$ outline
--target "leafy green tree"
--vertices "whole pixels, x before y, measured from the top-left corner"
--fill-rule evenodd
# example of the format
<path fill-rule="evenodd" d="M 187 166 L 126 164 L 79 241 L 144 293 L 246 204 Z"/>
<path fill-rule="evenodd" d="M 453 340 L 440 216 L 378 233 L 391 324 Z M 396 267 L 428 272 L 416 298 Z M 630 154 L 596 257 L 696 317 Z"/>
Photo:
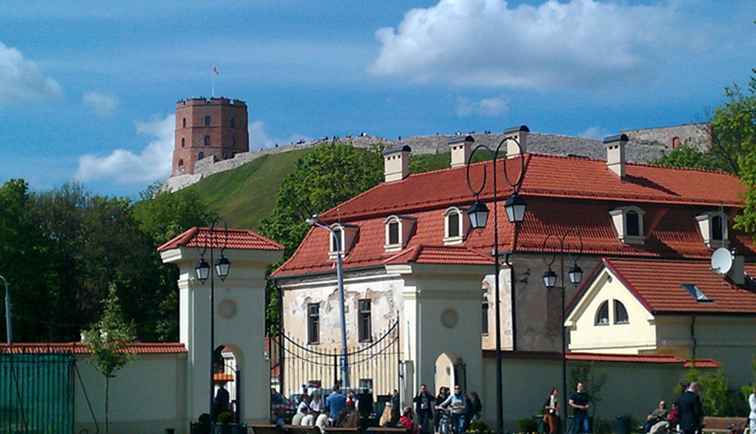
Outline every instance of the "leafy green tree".
<path fill-rule="evenodd" d="M 721 161 L 719 161 L 709 152 L 705 152 L 691 145 L 685 144 L 665 155 L 654 163 L 667 167 L 695 168 L 711 170 L 724 170 L 725 168 Z"/>
<path fill-rule="evenodd" d="M 720 417 L 730 416 L 730 402 L 727 379 L 720 368 L 713 372 L 704 373 L 694 368 L 686 370 L 683 383 L 688 384 L 695 382 L 699 384 L 701 391 L 701 399 L 705 415 L 710 416 Z M 675 395 L 678 396 L 684 391 L 680 385 L 677 385 L 674 390 Z"/>
<path fill-rule="evenodd" d="M 378 145 L 371 150 L 355 148 L 349 145 L 340 143 L 328 143 L 319 146 L 298 161 L 295 171 L 285 178 L 277 194 L 275 207 L 271 216 L 263 220 L 260 230 L 263 234 L 283 244 L 285 248 L 284 260 L 291 256 L 306 234 L 309 228 L 305 220 L 314 214 L 318 214 L 380 183 L 383 178 L 383 158 Z M 269 282 L 267 296 L 267 316 L 268 330 L 272 330 L 279 323 L 278 308 L 280 295 L 279 290 L 274 284 Z"/>
<path fill-rule="evenodd" d="M 85 342 L 92 355 L 92 361 L 105 378 L 105 431 L 109 433 L 109 394 L 110 380 L 116 377 L 116 372 L 123 368 L 133 357 L 127 350 L 129 345 L 135 340 L 133 324 L 125 320 L 120 304 L 115 285 L 110 285 L 107 296 L 103 302 L 103 313 L 99 320 L 93 324 L 84 333 Z"/>

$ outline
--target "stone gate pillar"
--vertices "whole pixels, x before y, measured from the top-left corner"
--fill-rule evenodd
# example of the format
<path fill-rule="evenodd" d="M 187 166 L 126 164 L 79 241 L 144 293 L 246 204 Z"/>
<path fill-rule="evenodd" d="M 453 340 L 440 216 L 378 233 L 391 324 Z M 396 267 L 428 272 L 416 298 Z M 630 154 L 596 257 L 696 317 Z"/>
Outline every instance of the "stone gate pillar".
<path fill-rule="evenodd" d="M 462 265 L 413 263 L 386 266 L 387 273 L 400 275 L 404 282 L 402 291 L 403 307 L 401 312 L 402 337 L 407 343 L 403 344 L 404 360 L 409 360 L 414 366 L 414 379 L 405 383 L 413 388 L 408 394 L 416 393 L 422 383 L 437 392 L 436 377 L 436 361 L 443 356 L 463 365 L 458 367 L 457 377 L 468 391 L 482 392 L 481 307 L 481 282 L 486 272 L 491 271 L 486 258 L 477 258 L 481 264 Z"/>
<path fill-rule="evenodd" d="M 224 255 L 231 261 L 230 273 L 224 282 L 215 276 L 214 318 L 215 322 L 214 344 L 216 348 L 222 345 L 228 346 L 235 355 L 241 374 L 235 381 L 240 381 L 240 406 L 241 418 L 247 422 L 265 420 L 269 418 L 270 378 L 269 365 L 264 356 L 266 269 L 282 257 L 282 246 L 249 230 L 229 229 L 227 239 L 222 230 L 217 230 L 214 238 L 216 261 L 220 253 L 217 247 L 225 245 Z M 186 414 L 194 422 L 201 414 L 209 412 L 210 380 L 210 324 L 209 297 L 211 285 L 209 278 L 203 285 L 196 277 L 195 268 L 210 237 L 209 228 L 191 228 L 158 248 L 164 263 L 176 264 L 179 268 L 179 338 L 188 350 L 186 373 Z M 210 263 L 209 250 L 203 256 Z M 215 274 L 215 267 L 211 264 L 211 272 Z"/>

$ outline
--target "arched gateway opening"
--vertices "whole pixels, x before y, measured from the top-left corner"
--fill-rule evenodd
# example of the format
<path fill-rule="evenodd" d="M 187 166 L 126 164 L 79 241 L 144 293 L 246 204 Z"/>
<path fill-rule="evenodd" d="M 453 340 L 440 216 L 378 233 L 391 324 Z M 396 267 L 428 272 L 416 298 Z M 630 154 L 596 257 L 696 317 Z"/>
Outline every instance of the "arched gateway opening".
<path fill-rule="evenodd" d="M 435 384 L 434 391 L 438 391 L 440 387 L 449 387 L 452 391 L 455 385 L 460 385 L 465 390 L 467 389 L 466 370 L 465 364 L 462 358 L 453 353 L 442 353 L 437 357 L 435 364 Z"/>

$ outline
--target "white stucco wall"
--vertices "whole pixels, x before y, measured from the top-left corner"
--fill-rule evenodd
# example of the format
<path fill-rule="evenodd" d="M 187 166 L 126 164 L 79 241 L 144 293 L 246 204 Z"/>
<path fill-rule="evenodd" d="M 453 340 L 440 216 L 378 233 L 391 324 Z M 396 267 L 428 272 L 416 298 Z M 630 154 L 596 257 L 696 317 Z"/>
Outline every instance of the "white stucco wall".
<path fill-rule="evenodd" d="M 176 429 L 176 434 L 188 431 L 189 421 L 186 414 L 186 354 L 156 354 L 139 356 L 117 373 L 117 377 L 110 381 L 110 406 L 111 432 L 118 433 L 163 434 L 166 428 Z M 104 428 L 104 414 L 105 379 L 96 369 L 90 361 L 89 356 L 77 356 L 77 364 L 81 379 L 76 378 L 75 383 L 76 402 L 75 409 L 76 433 L 85 428 L 91 433 L 96 432 L 95 425 L 85 397 L 85 392 L 92 406 L 96 420 L 100 425 L 100 433 Z"/>
<path fill-rule="evenodd" d="M 587 291 L 577 307 L 569 317 L 566 322 L 569 329 L 569 351 L 625 354 L 637 354 L 641 352 L 656 350 L 656 334 L 653 317 L 637 299 L 610 271 L 605 268 Z M 613 304 L 614 300 L 620 301 L 626 308 L 629 320 L 628 324 L 615 324 Z M 609 324 L 603 325 L 595 325 L 596 314 L 601 304 L 609 300 Z"/>

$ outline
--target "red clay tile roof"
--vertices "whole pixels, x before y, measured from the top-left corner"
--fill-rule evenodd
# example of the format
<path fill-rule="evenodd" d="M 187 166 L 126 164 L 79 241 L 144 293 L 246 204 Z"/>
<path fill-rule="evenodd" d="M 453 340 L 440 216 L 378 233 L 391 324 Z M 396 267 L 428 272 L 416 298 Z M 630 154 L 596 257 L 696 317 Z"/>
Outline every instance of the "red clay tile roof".
<path fill-rule="evenodd" d="M 686 360 L 673 355 L 655 355 L 615 354 L 595 353 L 567 352 L 566 359 L 570 361 L 610 362 L 621 363 L 643 363 L 681 365 L 686 368 L 695 365 L 696 367 L 705 368 L 717 368 L 721 366 L 718 361 L 711 359 L 706 359 Z M 561 353 L 557 352 L 513 351 L 503 351 L 503 357 L 511 359 L 522 359 L 561 360 Z M 483 356 L 489 358 L 495 357 L 495 351 L 491 350 L 483 350 Z"/>
<path fill-rule="evenodd" d="M 709 261 L 677 260 L 658 260 L 619 258 L 605 259 L 603 264 L 612 271 L 648 310 L 656 314 L 665 313 L 734 314 L 756 314 L 756 289 L 747 284 L 748 288 L 737 286 L 711 270 Z M 682 287 L 683 282 L 695 284 L 712 302 L 699 302 Z M 745 267 L 752 277 L 756 271 L 756 264 L 750 264 Z"/>
<path fill-rule="evenodd" d="M 615 202 L 532 197 L 527 199 L 528 207 L 524 222 L 518 231 L 517 244 L 514 250 L 513 226 L 505 219 L 503 207 L 499 206 L 499 249 L 505 251 L 540 252 L 548 235 L 552 233 L 565 233 L 570 230 L 581 234 L 584 254 L 615 256 L 683 258 L 709 258 L 711 254 L 699 232 L 695 217 L 712 207 L 649 204 L 642 207 L 646 213 L 644 220 L 647 240 L 643 245 L 628 245 L 619 241 L 608 212 L 623 204 Z M 377 267 L 385 265 L 387 259 L 398 254 L 384 252 L 385 236 L 384 215 L 350 222 L 359 228 L 358 240 L 344 259 L 344 269 Z M 328 257 L 328 232 L 318 229 L 309 232 L 292 257 L 273 273 L 274 277 L 283 277 L 309 273 L 333 273 L 334 261 Z M 402 254 L 412 256 L 411 251 L 419 246 L 439 246 L 443 244 L 444 232 L 444 213 L 445 207 L 410 214 L 416 219 L 415 230 Z M 489 218 L 491 222 L 483 229 L 469 232 L 462 246 L 488 258 L 493 242 L 493 212 Z M 744 255 L 756 255 L 750 238 L 731 229 L 729 233 L 733 247 Z M 576 238 L 570 237 L 566 247 L 576 253 L 580 248 Z M 545 250 L 558 248 L 556 239 L 551 237 Z"/>
<path fill-rule="evenodd" d="M 228 229 L 228 235 L 226 236 L 223 229 L 216 229 L 215 235 L 211 241 L 210 229 L 205 227 L 193 227 L 158 247 L 159 252 L 180 247 L 201 248 L 212 243 L 217 248 L 222 248 L 248 250 L 282 250 L 283 246 L 251 230 L 243 229 Z"/>
<path fill-rule="evenodd" d="M 462 246 L 435 246 L 417 245 L 398 254 L 383 262 L 388 265 L 413 263 L 426 264 L 450 264 L 473 265 L 494 265 L 493 258 Z"/>
<path fill-rule="evenodd" d="M 527 154 L 525 176 L 521 191 L 524 196 L 535 196 L 573 198 L 631 202 L 743 207 L 744 187 L 736 177 L 720 172 L 685 169 L 662 168 L 658 166 L 627 163 L 625 178 L 621 179 L 608 169 L 605 161 L 582 158 L 535 154 Z M 469 204 L 473 199 L 466 182 L 466 167 L 460 167 L 410 175 L 402 181 L 382 183 L 322 214 L 320 218 L 327 222 L 344 221 L 378 215 L 386 215 L 398 212 L 405 213 L 457 204 Z M 480 196 L 485 199 L 492 197 L 491 161 L 470 165 L 470 175 L 473 185 L 479 185 L 483 178 L 483 171 L 487 170 L 489 183 Z M 520 157 L 497 163 L 505 166 L 513 179 L 522 170 Z M 511 190 L 501 175 L 497 192 L 503 196 L 508 196 Z"/>
<path fill-rule="evenodd" d="M 42 353 L 58 353 L 89 354 L 89 350 L 87 346 L 80 342 L 60 342 L 46 343 L 43 342 L 39 343 L 15 343 L 10 347 L 6 344 L 0 344 L 0 353 L 8 353 L 10 348 L 12 353 L 17 354 Z M 129 346 L 126 351 L 133 354 L 175 354 L 186 353 L 187 349 L 183 343 L 171 342 L 158 342 L 154 343 L 134 343 Z"/>

